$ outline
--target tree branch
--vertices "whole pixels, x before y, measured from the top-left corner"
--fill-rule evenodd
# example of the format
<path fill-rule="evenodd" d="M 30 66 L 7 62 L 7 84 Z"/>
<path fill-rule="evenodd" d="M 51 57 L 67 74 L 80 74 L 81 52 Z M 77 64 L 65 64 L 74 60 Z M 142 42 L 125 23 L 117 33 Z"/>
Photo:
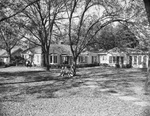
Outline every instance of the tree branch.
<path fill-rule="evenodd" d="M 8 19 L 13 17 L 22 12 L 28 7 L 31 5 L 32 5 L 38 1 L 39 1 L 41 0 L 36 0 L 30 3 L 20 10 L 13 14 L 7 17 L 5 17 L 1 19 L 0 18 L 0 22 L 1 22 Z"/>

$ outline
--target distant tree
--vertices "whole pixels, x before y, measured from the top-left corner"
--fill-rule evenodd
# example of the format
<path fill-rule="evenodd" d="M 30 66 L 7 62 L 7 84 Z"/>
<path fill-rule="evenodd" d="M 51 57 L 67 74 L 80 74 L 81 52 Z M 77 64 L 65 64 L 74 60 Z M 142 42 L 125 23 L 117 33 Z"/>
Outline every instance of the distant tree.
<path fill-rule="evenodd" d="M 22 5 L 20 0 L 1 0 L 0 3 L 0 22 L 4 21 L 15 16 L 23 11 L 28 7 L 32 5 L 38 1 L 41 1 L 39 0 L 31 0 L 26 6 L 22 7 L 21 8 Z"/>
<path fill-rule="evenodd" d="M 113 33 L 114 27 L 113 29 L 112 25 L 109 25 L 105 27 L 99 32 L 97 34 L 93 40 L 93 44 L 87 47 L 95 50 L 103 49 L 108 50 L 113 48 L 119 46 L 119 44 L 117 44 L 116 38 L 114 32 Z"/>
<path fill-rule="evenodd" d="M 115 47 L 119 47 L 120 48 L 124 47 L 128 47 L 132 48 L 137 47 L 139 42 L 138 41 L 134 33 L 132 33 L 128 27 L 121 24 L 116 24 L 118 25 L 113 26 L 113 24 L 111 24 L 105 27 L 96 35 L 92 45 L 88 46 L 88 48 L 90 48 L 94 50 L 104 49 L 107 50 L 111 49 Z"/>
<path fill-rule="evenodd" d="M 19 45 L 19 43 L 22 38 L 22 37 L 19 32 L 20 32 L 19 27 L 12 21 L 14 20 L 9 20 L 5 21 L 4 20 L 1 24 L 0 22 L 0 48 L 6 50 L 7 53 L 9 57 L 11 63 L 12 57 L 12 56 L 11 52 L 14 47 L 18 45 Z"/>

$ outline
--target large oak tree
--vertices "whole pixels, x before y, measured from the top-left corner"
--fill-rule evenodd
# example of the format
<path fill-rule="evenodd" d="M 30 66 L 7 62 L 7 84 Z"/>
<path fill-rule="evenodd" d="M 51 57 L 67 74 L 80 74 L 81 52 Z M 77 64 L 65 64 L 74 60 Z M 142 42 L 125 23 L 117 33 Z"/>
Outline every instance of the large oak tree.
<path fill-rule="evenodd" d="M 66 28 L 67 30 L 69 41 L 69 42 L 73 57 L 73 61 L 74 75 L 76 74 L 76 70 L 77 60 L 78 57 L 85 48 L 93 43 L 92 39 L 93 39 L 102 28 L 112 23 L 113 22 L 128 22 L 129 17 L 123 17 L 123 16 L 119 14 L 122 13 L 123 9 L 119 1 L 117 0 L 108 0 L 104 1 L 94 0 L 72 0 L 69 5 L 67 3 L 66 7 L 66 11 L 68 16 L 68 27 Z M 78 19 L 73 19 L 74 15 L 78 17 Z"/>
<path fill-rule="evenodd" d="M 26 33 L 26 36 L 24 36 L 26 39 L 35 44 L 42 47 L 42 60 L 43 66 L 47 66 L 47 70 L 49 70 L 49 55 L 50 45 L 52 41 L 52 40 L 55 36 L 59 35 L 60 29 L 60 21 L 63 17 L 64 7 L 64 2 L 61 0 L 42 0 L 35 3 L 24 10 L 19 16 L 21 17 L 20 20 L 20 24 L 19 22 L 20 27 L 24 29 Z M 26 6 L 30 0 L 25 0 L 27 1 L 22 1 L 22 4 Z"/>

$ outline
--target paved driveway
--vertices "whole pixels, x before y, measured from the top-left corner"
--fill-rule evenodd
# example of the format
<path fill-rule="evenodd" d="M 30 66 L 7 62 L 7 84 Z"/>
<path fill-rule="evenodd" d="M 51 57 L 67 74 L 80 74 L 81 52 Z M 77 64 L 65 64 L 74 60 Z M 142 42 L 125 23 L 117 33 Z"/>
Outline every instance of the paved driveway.
<path fill-rule="evenodd" d="M 1 101 L 0 106 L 1 112 L 0 116 L 150 116 L 150 103 L 149 105 L 150 98 L 148 95 L 144 95 L 143 86 L 143 82 L 145 78 L 145 73 L 139 70 L 135 69 L 119 69 L 99 67 L 91 68 L 79 69 L 78 76 L 72 78 L 64 77 L 59 77 L 59 70 L 52 70 L 49 72 L 44 71 L 43 69 L 39 68 L 13 67 L 0 70 L 0 99 Z"/>

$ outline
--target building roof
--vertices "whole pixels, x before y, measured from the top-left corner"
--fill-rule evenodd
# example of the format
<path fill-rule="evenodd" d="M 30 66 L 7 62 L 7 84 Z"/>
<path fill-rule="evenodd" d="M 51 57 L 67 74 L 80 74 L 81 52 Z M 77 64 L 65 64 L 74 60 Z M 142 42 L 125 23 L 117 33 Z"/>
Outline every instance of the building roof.
<path fill-rule="evenodd" d="M 72 53 L 69 45 L 61 44 L 52 44 L 50 48 L 50 53 L 54 53 L 63 54 L 72 55 Z"/>
<path fill-rule="evenodd" d="M 110 50 L 107 51 L 110 53 L 121 53 L 134 54 L 140 54 L 147 53 L 147 51 L 143 51 L 139 49 L 135 48 L 120 48 L 116 47 Z"/>
<path fill-rule="evenodd" d="M 99 54 L 107 54 L 107 50 L 101 49 L 100 49 L 96 52 Z"/>
<path fill-rule="evenodd" d="M 12 55 L 13 54 L 14 54 L 20 50 L 20 51 L 24 51 L 23 50 L 21 47 L 17 46 L 15 47 L 11 50 Z M 7 55 L 9 54 L 5 51 L 7 50 L 0 50 L 0 56 L 5 57 L 9 56 Z"/>
<path fill-rule="evenodd" d="M 55 55 L 55 53 L 58 54 L 62 54 L 71 55 L 72 53 L 69 45 L 59 44 L 51 44 L 50 47 L 50 54 L 54 53 Z M 34 54 L 41 54 L 42 52 L 42 50 L 40 46 L 32 48 L 29 48 L 22 52 L 25 53 L 28 51 L 30 51 Z"/>

